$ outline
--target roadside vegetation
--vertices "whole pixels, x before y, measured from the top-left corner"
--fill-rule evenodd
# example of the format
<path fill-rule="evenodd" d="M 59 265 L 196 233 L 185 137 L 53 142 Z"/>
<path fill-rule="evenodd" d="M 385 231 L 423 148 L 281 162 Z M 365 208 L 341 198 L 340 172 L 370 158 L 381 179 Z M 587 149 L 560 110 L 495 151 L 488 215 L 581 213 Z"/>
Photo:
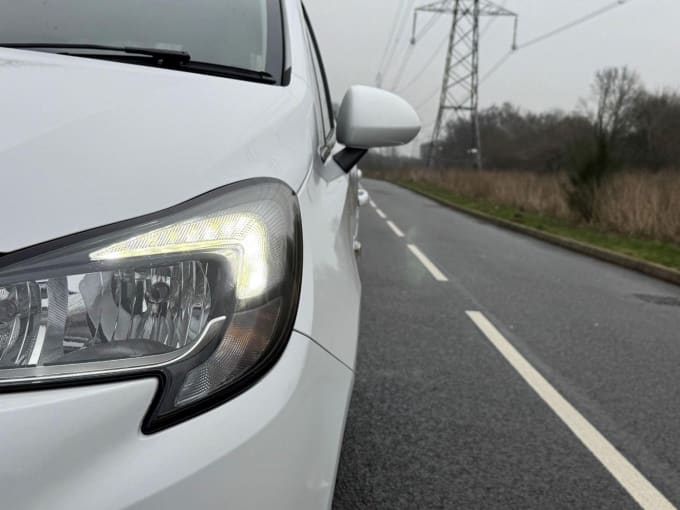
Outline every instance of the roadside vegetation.
<path fill-rule="evenodd" d="M 510 171 L 453 171 L 441 172 L 434 170 L 421 169 L 386 172 L 372 172 L 369 176 L 389 180 L 414 190 L 450 203 L 553 234 L 590 244 L 671 268 L 680 270 L 680 244 L 670 236 L 649 234 L 653 232 L 677 232 L 672 225 L 680 219 L 664 210 L 660 205 L 670 193 L 665 186 L 662 177 L 669 176 L 676 193 L 680 193 L 680 174 L 669 173 L 658 176 L 657 199 L 647 201 L 647 179 L 633 173 L 622 174 L 604 195 L 604 201 L 598 207 L 606 221 L 602 223 L 584 222 L 575 218 L 568 208 L 564 194 L 559 192 L 566 176 L 538 176 L 530 172 Z M 622 199 L 630 200 L 631 207 L 622 207 Z"/>
<path fill-rule="evenodd" d="M 638 75 L 626 68 L 611 68 L 596 73 L 589 99 L 583 100 L 578 110 L 571 113 L 553 112 L 538 114 L 523 111 L 509 104 L 480 111 L 480 125 L 485 170 L 469 168 L 470 123 L 464 118 L 449 122 L 447 139 L 436 147 L 422 146 L 420 159 L 379 156 L 370 157 L 363 166 L 369 176 L 395 181 L 454 203 L 519 223 L 680 270 L 680 95 L 671 91 L 650 92 L 644 88 Z M 430 155 L 434 164 L 425 168 Z"/>

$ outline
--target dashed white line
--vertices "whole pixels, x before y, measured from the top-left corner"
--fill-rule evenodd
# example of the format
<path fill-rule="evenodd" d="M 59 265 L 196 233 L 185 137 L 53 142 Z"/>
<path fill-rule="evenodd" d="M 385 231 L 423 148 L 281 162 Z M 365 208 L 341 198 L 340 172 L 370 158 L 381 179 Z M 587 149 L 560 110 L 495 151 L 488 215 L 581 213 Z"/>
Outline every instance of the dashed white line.
<path fill-rule="evenodd" d="M 408 245 L 409 250 L 413 253 L 434 278 L 437 282 L 448 282 L 448 279 L 427 256 L 414 245 Z M 401 229 L 392 221 L 388 219 L 386 214 L 379 208 L 377 206 L 373 200 L 370 201 L 371 206 L 375 208 L 376 212 L 381 219 L 385 220 L 388 226 L 398 238 L 403 238 L 406 236 Z"/>
<path fill-rule="evenodd" d="M 431 274 L 437 282 L 448 282 L 448 279 L 426 255 L 415 245 L 409 244 L 408 248 Z"/>
<path fill-rule="evenodd" d="M 387 221 L 386 223 L 395 234 L 397 237 L 401 238 L 405 237 L 404 233 L 391 221 Z"/>
<path fill-rule="evenodd" d="M 646 510 L 658 510 L 675 509 L 674 505 L 662 494 L 592 425 L 525 359 L 481 312 L 467 311 L 468 316 L 517 372 L 602 464 L 640 506 Z"/>

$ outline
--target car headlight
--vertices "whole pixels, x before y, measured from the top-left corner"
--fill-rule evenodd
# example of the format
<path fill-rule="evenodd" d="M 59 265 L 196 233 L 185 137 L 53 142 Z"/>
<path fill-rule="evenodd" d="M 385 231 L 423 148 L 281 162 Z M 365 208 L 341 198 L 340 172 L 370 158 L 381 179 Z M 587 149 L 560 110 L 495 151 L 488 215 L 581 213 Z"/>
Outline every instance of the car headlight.
<path fill-rule="evenodd" d="M 301 229 L 297 201 L 291 189 L 276 180 L 255 180 L 229 186 L 158 214 L 50 242 L 0 258 L 0 391 L 154 375 L 160 379 L 159 392 L 143 424 L 145 432 L 155 431 L 216 406 L 249 387 L 277 360 L 290 335 L 297 308 L 301 274 Z"/>

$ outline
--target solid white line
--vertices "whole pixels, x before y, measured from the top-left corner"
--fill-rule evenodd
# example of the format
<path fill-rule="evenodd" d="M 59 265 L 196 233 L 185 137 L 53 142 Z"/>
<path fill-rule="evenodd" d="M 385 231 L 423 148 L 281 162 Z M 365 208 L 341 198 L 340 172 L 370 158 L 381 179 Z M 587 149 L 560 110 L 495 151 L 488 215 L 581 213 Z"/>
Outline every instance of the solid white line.
<path fill-rule="evenodd" d="M 643 509 L 656 510 L 675 509 L 673 505 L 595 428 L 514 348 L 482 313 L 468 310 L 467 315 L 528 384 L 557 415 Z"/>
<path fill-rule="evenodd" d="M 405 237 L 404 233 L 391 221 L 386 221 L 387 224 L 395 234 L 397 237 L 401 238 Z"/>
<path fill-rule="evenodd" d="M 443 282 L 448 282 L 448 278 L 443 274 L 417 246 L 410 244 L 409 243 L 408 247 L 411 252 L 415 255 L 425 268 L 429 271 L 436 281 Z"/>
<path fill-rule="evenodd" d="M 377 208 L 376 207 L 376 212 L 379 216 L 382 219 L 386 219 L 387 217 L 383 211 L 381 209 Z"/>

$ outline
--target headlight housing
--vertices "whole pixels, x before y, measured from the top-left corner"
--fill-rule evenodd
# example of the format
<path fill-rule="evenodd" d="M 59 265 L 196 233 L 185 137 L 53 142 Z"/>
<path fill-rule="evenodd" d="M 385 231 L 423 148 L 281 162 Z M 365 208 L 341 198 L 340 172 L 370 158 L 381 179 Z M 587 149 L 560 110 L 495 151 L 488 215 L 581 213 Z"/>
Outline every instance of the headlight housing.
<path fill-rule="evenodd" d="M 0 257 L 0 391 L 79 384 L 153 375 L 160 379 L 159 391 L 142 428 L 149 434 L 216 406 L 248 388 L 278 359 L 290 336 L 298 303 L 301 275 L 301 230 L 298 204 L 292 190 L 277 180 L 254 180 L 229 186 L 157 214 L 75 235 Z"/>

